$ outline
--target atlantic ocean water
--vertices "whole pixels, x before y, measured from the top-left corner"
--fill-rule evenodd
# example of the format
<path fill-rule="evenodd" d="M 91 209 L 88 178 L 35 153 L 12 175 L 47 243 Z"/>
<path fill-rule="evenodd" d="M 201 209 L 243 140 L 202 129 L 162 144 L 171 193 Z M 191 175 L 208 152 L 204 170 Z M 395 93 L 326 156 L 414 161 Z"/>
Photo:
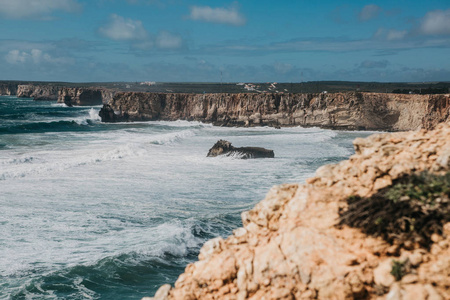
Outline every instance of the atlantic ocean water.
<path fill-rule="evenodd" d="M 101 123 L 98 114 L 100 107 L 68 107 L 52 102 L 0 96 L 0 299 L 136 299 L 153 295 L 157 287 L 165 283 L 173 283 L 188 263 L 195 261 L 201 246 L 206 240 L 219 236 L 225 237 L 241 225 L 240 214 L 262 200 L 272 185 L 305 181 L 321 165 L 341 161 L 353 154 L 352 140 L 357 137 L 368 136 L 368 132 L 353 132 L 333 131 L 314 128 L 227 128 L 187 121 L 122 123 L 108 124 Z M 244 160 L 234 157 L 206 158 L 207 151 L 218 139 L 225 139 L 237 146 L 257 146 L 275 150 L 275 159 Z"/>

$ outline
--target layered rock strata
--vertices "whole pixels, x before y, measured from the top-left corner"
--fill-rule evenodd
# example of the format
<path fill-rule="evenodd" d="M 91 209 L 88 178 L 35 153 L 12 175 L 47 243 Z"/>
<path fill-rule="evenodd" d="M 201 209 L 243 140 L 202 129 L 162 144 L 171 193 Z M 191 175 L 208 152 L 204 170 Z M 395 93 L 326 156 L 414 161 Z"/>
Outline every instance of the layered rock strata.
<path fill-rule="evenodd" d="M 316 126 L 333 129 L 402 131 L 434 127 L 438 121 L 449 119 L 450 103 L 450 95 L 409 95 L 349 92 L 343 93 L 297 94 L 257 94 L 253 93 L 243 94 L 186 94 L 152 93 L 120 92 L 108 103 L 117 115 L 113 119 L 101 118 L 105 122 L 118 121 L 167 120 L 196 120 L 204 122 L 210 122 L 216 125 L 235 126 L 258 126 L 262 125 L 277 126 Z"/>
<path fill-rule="evenodd" d="M 60 90 L 57 98 L 59 103 L 64 103 L 69 106 L 81 106 L 100 105 L 112 101 L 115 92 L 113 90 L 100 88 L 69 88 L 65 87 Z"/>
<path fill-rule="evenodd" d="M 340 210 L 346 207 L 348 196 L 369 197 L 381 189 L 391 186 L 393 181 L 406 175 L 425 171 L 436 174 L 444 174 L 450 170 L 450 123 L 440 123 L 435 130 L 373 135 L 365 139 L 359 138 L 354 141 L 356 154 L 339 164 L 323 166 L 317 170 L 315 177 L 308 179 L 305 184 L 286 184 L 272 188 L 265 199 L 248 212 L 242 213 L 243 227 L 235 230 L 232 236 L 225 239 L 217 238 L 209 241 L 201 248 L 198 261 L 187 266 L 184 274 L 180 275 L 174 286 L 164 285 L 157 293 L 154 299 L 384 299 L 450 299 L 450 223 L 443 224 L 442 235 L 432 235 L 432 244 L 428 250 L 412 246 L 408 248 L 392 245 L 378 237 L 367 236 L 358 229 L 345 226 L 338 226 Z M 394 267 L 406 263 L 410 271 L 399 279 L 395 277 Z"/>
<path fill-rule="evenodd" d="M 22 98 L 20 97 L 27 98 L 32 98 L 35 100 L 57 100 L 58 96 L 59 87 L 50 85 L 18 85 L 17 91 L 16 93 L 17 97 Z"/>

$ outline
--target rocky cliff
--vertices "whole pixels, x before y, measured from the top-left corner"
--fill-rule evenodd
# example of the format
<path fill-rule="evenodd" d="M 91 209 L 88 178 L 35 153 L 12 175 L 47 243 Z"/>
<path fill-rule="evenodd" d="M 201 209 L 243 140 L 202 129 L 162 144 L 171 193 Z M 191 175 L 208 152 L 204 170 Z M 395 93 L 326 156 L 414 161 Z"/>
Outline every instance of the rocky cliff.
<path fill-rule="evenodd" d="M 110 107 L 117 115 L 109 119 L 110 113 L 103 116 L 102 121 L 175 120 L 179 119 L 211 122 L 217 125 L 236 126 L 257 126 L 261 125 L 278 126 L 317 126 L 325 128 L 400 131 L 416 129 L 421 127 L 430 128 L 439 122 L 449 118 L 450 104 L 450 95 L 410 95 L 348 92 L 342 93 L 298 94 L 257 94 L 253 93 L 241 94 L 183 94 L 119 92 L 109 103 Z"/>
<path fill-rule="evenodd" d="M 225 239 L 219 238 L 208 241 L 200 250 L 199 261 L 187 266 L 184 274 L 180 275 L 174 286 L 164 285 L 157 292 L 154 299 L 398 299 L 450 299 L 450 123 L 441 123 L 432 131 L 423 130 L 414 132 L 379 134 L 353 141 L 356 154 L 339 164 L 323 166 L 317 170 L 315 177 L 308 179 L 305 184 L 286 184 L 272 188 L 265 199 L 250 211 L 242 213 L 243 227 L 235 230 L 232 236 Z M 430 184 L 412 183 L 411 179 L 424 171 L 434 176 Z M 397 209 L 399 205 L 409 209 Z"/>
<path fill-rule="evenodd" d="M 33 85 L 29 84 L 31 85 L 18 85 L 17 91 L 16 93 L 17 97 L 32 98 L 35 100 L 56 100 L 58 97 L 58 92 L 60 88 L 60 87 L 49 85 Z"/>
<path fill-rule="evenodd" d="M 97 88 L 71 88 L 65 87 L 60 90 L 57 98 L 59 103 L 64 103 L 69 106 L 77 106 L 100 105 L 106 103 L 111 102 L 113 97 L 114 97 L 115 91 L 109 89 Z"/>
<path fill-rule="evenodd" d="M 0 86 L 0 95 L 5 95 L 9 96 L 12 95 L 16 95 L 18 86 L 17 84 L 9 83 L 1 83 Z"/>

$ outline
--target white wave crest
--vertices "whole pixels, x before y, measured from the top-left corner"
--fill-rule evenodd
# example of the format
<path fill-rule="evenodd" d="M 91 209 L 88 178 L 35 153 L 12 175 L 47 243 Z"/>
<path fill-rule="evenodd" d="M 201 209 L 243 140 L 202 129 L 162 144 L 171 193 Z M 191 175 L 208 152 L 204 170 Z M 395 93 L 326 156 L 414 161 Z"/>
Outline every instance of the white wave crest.
<path fill-rule="evenodd" d="M 88 115 L 74 120 L 77 124 L 82 125 L 89 125 L 89 122 L 93 123 L 97 123 L 101 121 L 101 119 L 99 115 L 99 110 L 97 110 L 93 108 L 91 108 L 88 113 Z"/>
<path fill-rule="evenodd" d="M 20 178 L 32 175 L 39 175 L 68 170 L 68 169 L 110 161 L 118 160 L 130 157 L 139 157 L 147 154 L 147 150 L 141 144 L 130 143 L 111 149 L 97 150 L 93 153 L 86 153 L 86 151 L 70 152 L 65 152 L 58 154 L 62 157 L 56 160 L 48 155 L 47 153 L 38 154 L 34 156 L 4 160 L 1 164 L 5 166 L 0 173 L 0 180 Z M 39 155 L 47 158 L 38 158 Z"/>
<path fill-rule="evenodd" d="M 184 139 L 192 137 L 196 135 L 196 133 L 194 130 L 188 129 L 189 130 L 185 130 L 177 132 L 172 132 L 170 133 L 157 135 L 153 137 L 152 138 L 150 142 L 151 144 L 160 145 L 168 145 L 179 142 Z"/>

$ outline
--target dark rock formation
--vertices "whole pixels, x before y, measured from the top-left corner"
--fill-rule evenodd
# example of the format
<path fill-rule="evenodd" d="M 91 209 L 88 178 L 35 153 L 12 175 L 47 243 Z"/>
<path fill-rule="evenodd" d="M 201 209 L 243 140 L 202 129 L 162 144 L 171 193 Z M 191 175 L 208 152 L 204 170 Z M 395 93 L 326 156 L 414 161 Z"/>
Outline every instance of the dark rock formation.
<path fill-rule="evenodd" d="M 111 123 L 114 122 L 124 122 L 128 121 L 128 115 L 126 114 L 116 114 L 112 108 L 109 104 L 104 104 L 102 108 L 100 110 L 99 115 L 101 118 L 103 122 Z"/>
<path fill-rule="evenodd" d="M 107 103 L 111 100 L 114 94 L 114 91 L 108 89 L 94 88 L 63 88 L 59 91 L 58 98 L 58 103 L 64 103 L 69 106 L 84 106 L 99 105 Z"/>
<path fill-rule="evenodd" d="M 240 158 L 244 159 L 253 158 L 274 158 L 274 154 L 273 150 L 269 150 L 264 148 L 256 147 L 240 147 L 238 148 L 233 146 L 230 142 L 224 140 L 220 140 L 208 151 L 207 157 L 215 157 L 219 155 L 231 156 L 235 155 Z"/>
<path fill-rule="evenodd" d="M 18 86 L 17 84 L 9 83 L 1 83 L 0 86 L 0 95 L 7 95 L 5 96 L 16 95 L 17 93 Z"/>
<path fill-rule="evenodd" d="M 20 97 L 27 98 L 32 98 L 35 100 L 57 100 L 60 87 L 49 85 L 36 85 L 28 84 L 26 85 L 18 85 L 17 93 L 17 97 L 22 98 Z"/>

